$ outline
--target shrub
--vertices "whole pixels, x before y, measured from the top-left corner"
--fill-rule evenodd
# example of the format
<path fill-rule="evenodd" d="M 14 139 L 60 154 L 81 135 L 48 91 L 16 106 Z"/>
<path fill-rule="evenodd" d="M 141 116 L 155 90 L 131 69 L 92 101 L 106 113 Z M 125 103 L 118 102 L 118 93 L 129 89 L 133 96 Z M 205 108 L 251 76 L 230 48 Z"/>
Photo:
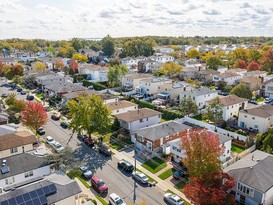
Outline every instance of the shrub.
<path fill-rule="evenodd" d="M 106 86 L 96 82 L 90 82 L 86 80 L 83 80 L 82 82 L 84 87 L 85 85 L 87 87 L 92 85 L 95 90 L 103 90 L 108 88 Z"/>
<path fill-rule="evenodd" d="M 76 177 L 80 177 L 82 175 L 82 171 L 77 169 L 76 170 L 72 170 L 67 173 L 67 175 L 70 179 L 74 179 Z"/>

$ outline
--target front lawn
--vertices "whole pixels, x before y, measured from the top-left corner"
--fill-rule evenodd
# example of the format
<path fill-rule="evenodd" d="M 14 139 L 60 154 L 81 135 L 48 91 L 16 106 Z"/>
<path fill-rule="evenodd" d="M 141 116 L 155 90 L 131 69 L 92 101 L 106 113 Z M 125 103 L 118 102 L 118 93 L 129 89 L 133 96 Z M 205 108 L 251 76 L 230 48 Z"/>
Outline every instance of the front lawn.
<path fill-rule="evenodd" d="M 215 86 L 211 86 L 209 87 L 211 90 L 215 90 Z"/>
<path fill-rule="evenodd" d="M 264 100 L 264 98 L 262 97 L 257 97 L 256 100 L 258 103 L 261 102 L 265 101 Z"/>
<path fill-rule="evenodd" d="M 167 166 L 167 163 L 156 157 L 153 157 L 153 158 L 147 161 L 141 165 L 143 167 L 149 171 L 154 174 L 156 173 Z"/>
<path fill-rule="evenodd" d="M 162 173 L 158 176 L 160 179 L 164 180 L 168 178 L 173 175 L 173 174 L 175 171 L 175 169 L 173 168 L 171 168 Z"/>
<path fill-rule="evenodd" d="M 182 182 L 177 183 L 174 187 L 178 190 L 182 192 L 183 192 L 183 188 L 185 187 L 186 183 L 185 181 L 180 181 Z"/>
<path fill-rule="evenodd" d="M 244 149 L 233 144 L 232 143 L 231 151 L 234 152 L 238 153 L 238 154 L 244 151 Z"/>

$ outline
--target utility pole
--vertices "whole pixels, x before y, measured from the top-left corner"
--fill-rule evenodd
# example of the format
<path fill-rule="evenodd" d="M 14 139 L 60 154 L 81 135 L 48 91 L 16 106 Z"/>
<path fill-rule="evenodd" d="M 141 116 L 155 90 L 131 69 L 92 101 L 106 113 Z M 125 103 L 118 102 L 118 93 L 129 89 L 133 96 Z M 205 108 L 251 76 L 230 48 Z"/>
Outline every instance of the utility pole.
<path fill-rule="evenodd" d="M 136 173 L 136 142 L 135 140 L 134 147 L 134 170 Z M 135 205 L 136 203 L 136 180 L 134 180 L 134 188 L 133 203 Z"/>

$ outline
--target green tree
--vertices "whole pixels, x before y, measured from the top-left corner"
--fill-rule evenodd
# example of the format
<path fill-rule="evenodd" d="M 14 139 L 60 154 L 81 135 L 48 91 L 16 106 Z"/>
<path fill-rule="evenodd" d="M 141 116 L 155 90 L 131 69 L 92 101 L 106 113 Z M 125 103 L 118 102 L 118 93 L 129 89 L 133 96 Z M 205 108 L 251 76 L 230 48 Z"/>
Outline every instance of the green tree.
<path fill-rule="evenodd" d="M 46 65 L 43 63 L 38 61 L 34 63 L 33 69 L 36 71 L 41 72 L 45 72 L 46 70 Z"/>
<path fill-rule="evenodd" d="M 72 58 L 77 61 L 83 63 L 87 62 L 88 58 L 87 56 L 80 54 L 76 53 L 74 54 L 73 54 Z"/>
<path fill-rule="evenodd" d="M 71 44 L 74 49 L 75 49 L 78 53 L 79 49 L 83 48 L 83 45 L 81 41 L 77 38 L 73 38 L 71 41 Z"/>
<path fill-rule="evenodd" d="M 69 110 L 69 114 L 72 120 L 71 119 L 70 127 L 75 131 L 81 134 L 84 130 L 88 135 L 90 138 L 92 133 L 97 132 L 102 133 L 108 130 L 110 127 L 112 120 L 111 115 L 111 111 L 103 104 L 103 100 L 98 96 L 94 95 L 86 96 L 84 95 L 77 98 L 77 101 L 73 100 L 69 101 L 67 105 L 67 107 Z"/>
<path fill-rule="evenodd" d="M 8 93 L 7 99 L 6 97 L 5 103 L 10 106 L 11 105 L 13 105 L 16 99 L 16 94 L 14 93 L 10 93 L 9 95 Z"/>
<path fill-rule="evenodd" d="M 186 55 L 188 59 L 189 57 L 189 59 L 192 58 L 199 58 L 200 56 L 200 52 L 199 51 L 195 49 L 192 49 L 188 51 Z"/>
<path fill-rule="evenodd" d="M 165 75 L 171 78 L 172 77 L 173 77 L 178 74 L 182 71 L 182 66 L 174 63 L 175 62 L 167 62 L 165 63 L 164 63 L 163 67 L 160 68 L 159 73 L 163 75 Z"/>
<path fill-rule="evenodd" d="M 253 62 L 258 62 L 262 55 L 259 50 L 253 49 L 249 49 L 248 52 L 248 62 L 255 61 Z"/>
<path fill-rule="evenodd" d="M 122 52 L 121 57 L 125 57 L 129 56 L 133 57 L 144 56 L 151 56 L 154 52 L 153 48 L 154 42 L 149 40 L 145 40 L 147 41 L 140 39 L 135 39 L 133 40 L 129 40 L 124 43 L 122 48 L 123 48 Z"/>
<path fill-rule="evenodd" d="M 191 115 L 189 114 L 194 114 L 194 115 L 198 113 L 198 107 L 195 102 L 195 100 L 194 102 L 190 96 L 188 96 L 188 98 L 185 97 L 182 99 L 180 109 L 183 115 L 186 116 Z"/>
<path fill-rule="evenodd" d="M 102 49 L 103 53 L 109 57 L 113 55 L 115 51 L 114 49 L 115 43 L 114 44 L 114 39 L 108 35 L 102 39 L 101 42 Z"/>
<path fill-rule="evenodd" d="M 223 118 L 223 106 L 220 101 L 220 99 L 221 98 L 217 97 L 213 99 L 209 102 L 209 104 L 206 108 L 204 115 L 203 113 L 203 118 L 212 122 L 215 124 L 216 127 L 217 123 L 221 122 Z"/>
<path fill-rule="evenodd" d="M 192 80 L 191 78 L 187 78 L 185 81 L 190 84 L 195 88 L 200 88 L 201 86 L 201 82 L 200 81 L 196 79 Z"/>
<path fill-rule="evenodd" d="M 244 98 L 251 99 L 252 97 L 252 93 L 250 89 L 246 84 L 242 83 L 240 83 L 231 90 L 230 94 L 233 94 L 239 97 Z"/>
<path fill-rule="evenodd" d="M 115 65 L 110 67 L 107 74 L 108 82 L 108 84 L 112 87 L 121 86 L 122 79 L 128 71 L 128 70 L 127 66 L 121 64 L 119 65 Z"/>
<path fill-rule="evenodd" d="M 212 57 L 208 57 L 206 61 L 206 66 L 208 69 L 217 70 L 220 65 L 222 65 L 222 63 L 221 59 L 216 56 L 210 56 Z"/>
<path fill-rule="evenodd" d="M 15 75 L 12 80 L 13 83 L 19 84 L 23 82 L 22 76 L 16 75 Z"/>

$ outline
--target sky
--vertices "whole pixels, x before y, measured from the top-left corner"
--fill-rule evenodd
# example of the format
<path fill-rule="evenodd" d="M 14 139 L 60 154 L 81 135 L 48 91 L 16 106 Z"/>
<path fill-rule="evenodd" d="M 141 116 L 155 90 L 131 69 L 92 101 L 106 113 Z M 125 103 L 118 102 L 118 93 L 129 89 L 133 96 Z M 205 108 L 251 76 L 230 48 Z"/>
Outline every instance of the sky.
<path fill-rule="evenodd" d="M 114 37 L 141 36 L 153 35 L 160 36 L 269 36 L 273 36 L 273 0 L 164 0 L 60 0 L 0 0 L 0 39 L 17 38 L 31 39 L 36 38 L 54 40 L 77 38 L 101 38 L 107 35 Z"/>

